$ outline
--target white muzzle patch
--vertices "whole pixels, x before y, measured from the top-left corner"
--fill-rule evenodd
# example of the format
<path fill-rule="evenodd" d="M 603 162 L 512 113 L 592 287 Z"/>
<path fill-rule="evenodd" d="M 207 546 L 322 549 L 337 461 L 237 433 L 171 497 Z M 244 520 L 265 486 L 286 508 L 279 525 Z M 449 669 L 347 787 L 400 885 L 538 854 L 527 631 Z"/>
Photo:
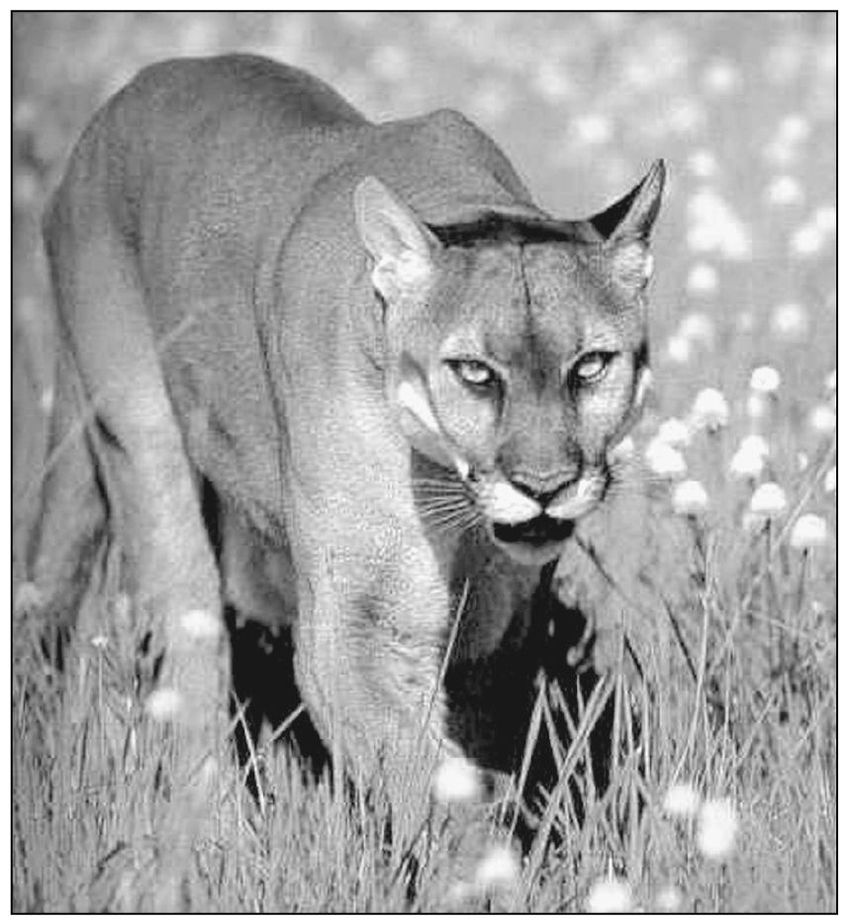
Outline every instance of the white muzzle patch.
<path fill-rule="evenodd" d="M 486 510 L 491 519 L 501 524 L 514 525 L 526 522 L 538 516 L 542 511 L 541 506 L 536 502 L 506 482 L 497 482 L 490 489 L 487 497 Z"/>
<path fill-rule="evenodd" d="M 602 490 L 602 480 L 597 476 L 584 476 L 578 482 L 575 488 L 567 489 L 556 503 L 552 502 L 544 511 L 552 519 L 563 521 L 568 521 L 577 519 L 589 512 L 599 501 Z"/>

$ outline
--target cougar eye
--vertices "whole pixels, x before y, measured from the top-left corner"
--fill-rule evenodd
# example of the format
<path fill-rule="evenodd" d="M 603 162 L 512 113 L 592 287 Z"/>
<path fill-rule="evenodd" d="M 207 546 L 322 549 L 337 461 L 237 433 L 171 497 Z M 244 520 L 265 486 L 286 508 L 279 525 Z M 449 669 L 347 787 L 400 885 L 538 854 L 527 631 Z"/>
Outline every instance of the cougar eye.
<path fill-rule="evenodd" d="M 487 365 L 478 360 L 456 360 L 448 362 L 455 374 L 465 383 L 474 387 L 488 387 L 497 381 L 496 373 Z"/>
<path fill-rule="evenodd" d="M 588 353 L 582 356 L 575 362 L 570 375 L 572 382 L 578 385 L 585 386 L 595 383 L 605 375 L 612 360 L 615 356 L 614 352 L 597 351 Z"/>

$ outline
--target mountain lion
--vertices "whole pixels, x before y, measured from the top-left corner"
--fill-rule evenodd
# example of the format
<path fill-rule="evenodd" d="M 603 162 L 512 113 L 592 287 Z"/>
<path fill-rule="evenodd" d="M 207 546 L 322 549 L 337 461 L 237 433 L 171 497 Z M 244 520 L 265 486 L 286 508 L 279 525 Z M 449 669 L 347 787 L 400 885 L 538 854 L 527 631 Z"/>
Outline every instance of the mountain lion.
<path fill-rule="evenodd" d="M 318 79 L 258 57 L 234 55 L 203 60 L 174 60 L 147 68 L 103 107 L 83 134 L 46 216 L 45 233 L 61 338 L 52 429 L 53 453 L 30 571 L 45 612 L 57 622 L 72 622 L 93 561 L 106 542 L 120 548 L 124 581 L 137 609 L 150 611 L 155 646 L 164 651 L 150 710 L 196 732 L 225 700 L 223 608 L 290 633 L 297 686 L 320 737 L 354 777 L 400 776 L 412 762 L 424 776 L 452 756 L 508 771 L 516 767 L 532 697 L 528 686 L 549 644 L 541 620 L 562 610 L 549 592 L 555 561 L 579 520 L 605 502 L 611 480 L 610 452 L 636 419 L 648 375 L 645 292 L 651 269 L 648 242 L 665 182 L 661 161 L 621 201 L 585 220 L 555 220 L 537 206 L 495 143 L 462 116 L 447 109 L 412 119 L 373 124 Z"/>

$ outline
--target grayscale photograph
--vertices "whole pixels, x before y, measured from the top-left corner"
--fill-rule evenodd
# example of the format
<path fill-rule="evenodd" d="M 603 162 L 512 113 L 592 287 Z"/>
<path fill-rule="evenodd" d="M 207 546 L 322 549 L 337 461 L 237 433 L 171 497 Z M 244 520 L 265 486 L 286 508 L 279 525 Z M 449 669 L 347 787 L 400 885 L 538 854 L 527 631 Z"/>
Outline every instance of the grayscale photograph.
<path fill-rule="evenodd" d="M 836 188 L 837 16 L 836 12 L 167 12 L 12 12 L 11 173 L 11 911 L 209 913 L 830 913 L 837 910 Z"/>

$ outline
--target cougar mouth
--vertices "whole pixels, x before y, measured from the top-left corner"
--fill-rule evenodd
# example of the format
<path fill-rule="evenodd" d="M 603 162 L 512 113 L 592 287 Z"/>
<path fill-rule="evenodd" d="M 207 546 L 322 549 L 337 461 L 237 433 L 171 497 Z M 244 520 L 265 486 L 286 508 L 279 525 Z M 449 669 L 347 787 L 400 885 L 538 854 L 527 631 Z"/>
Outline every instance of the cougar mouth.
<path fill-rule="evenodd" d="M 547 544 L 561 542 L 569 538 L 574 532 L 575 524 L 574 520 L 556 520 L 543 514 L 532 519 L 518 524 L 509 524 L 493 523 L 493 532 L 496 540 L 505 543 L 523 543 L 536 547 L 540 547 Z"/>

